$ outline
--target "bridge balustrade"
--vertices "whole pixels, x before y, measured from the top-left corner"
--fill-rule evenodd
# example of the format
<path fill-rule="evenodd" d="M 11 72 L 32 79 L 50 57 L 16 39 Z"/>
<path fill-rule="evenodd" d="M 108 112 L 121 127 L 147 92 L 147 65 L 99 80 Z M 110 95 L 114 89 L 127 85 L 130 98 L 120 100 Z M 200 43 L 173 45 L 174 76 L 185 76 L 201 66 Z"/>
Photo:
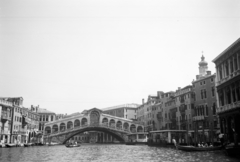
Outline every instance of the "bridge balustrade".
<path fill-rule="evenodd" d="M 93 123 L 89 124 L 85 124 L 80 126 L 68 128 L 69 129 L 63 129 L 59 131 L 55 131 L 51 133 L 45 133 L 45 135 L 49 135 L 54 134 L 54 135 L 58 133 L 63 133 L 67 131 L 76 130 L 80 128 L 91 127 L 103 127 L 113 129 L 122 131 L 130 133 L 135 133 L 137 132 L 136 129 L 133 129 L 131 130 L 127 128 L 117 127 L 114 125 L 109 125 L 105 123 Z M 141 131 L 137 131 L 139 132 L 143 132 L 143 130 L 139 130 Z"/>

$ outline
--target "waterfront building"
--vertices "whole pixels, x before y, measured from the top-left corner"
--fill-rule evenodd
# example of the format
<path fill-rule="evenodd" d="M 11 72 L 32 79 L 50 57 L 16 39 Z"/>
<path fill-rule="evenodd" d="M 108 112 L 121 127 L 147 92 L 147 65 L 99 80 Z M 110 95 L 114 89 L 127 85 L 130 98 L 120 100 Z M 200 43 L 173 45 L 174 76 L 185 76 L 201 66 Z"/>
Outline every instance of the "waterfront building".
<path fill-rule="evenodd" d="M 42 136 L 42 134 L 39 130 L 39 121 L 40 115 L 37 113 L 38 109 L 39 106 L 35 107 L 33 106 L 32 105 L 30 109 L 26 108 L 22 108 L 22 128 L 24 128 L 26 135 L 26 139 L 21 143 L 39 143 Z"/>
<path fill-rule="evenodd" d="M 178 88 L 175 93 L 175 108 L 173 105 L 173 107 L 170 111 L 169 117 L 171 121 L 171 129 L 180 130 L 186 130 L 187 134 L 186 133 L 182 133 L 181 135 L 182 137 L 177 138 L 183 143 L 192 143 L 193 141 L 193 130 L 192 132 L 193 127 L 193 123 L 192 116 L 194 112 L 194 102 L 193 87 L 190 85 L 183 88 Z"/>
<path fill-rule="evenodd" d="M 133 104 L 125 104 L 111 107 L 105 108 L 102 109 L 103 113 L 118 117 L 124 118 L 132 120 L 137 120 L 137 107 L 140 105 L 136 104 L 132 103 Z"/>
<path fill-rule="evenodd" d="M 0 143 L 10 143 L 11 128 L 12 120 L 13 103 L 12 102 L 7 100 L 7 98 L 0 98 L 0 118 L 1 116 L 0 125 Z"/>
<path fill-rule="evenodd" d="M 217 114 L 219 115 L 220 121 L 221 132 L 227 135 L 228 142 L 235 142 L 236 145 L 240 140 L 239 136 L 240 134 L 240 126 L 239 128 L 240 122 L 240 37 L 232 44 L 216 57 L 213 61 L 215 63 L 217 75 L 216 80 L 216 86 L 217 90 L 218 102 Z"/>
<path fill-rule="evenodd" d="M 7 100 L 13 103 L 12 116 L 11 128 L 11 132 L 10 132 L 11 134 L 10 143 L 16 143 L 16 144 L 21 142 L 22 138 L 25 134 L 24 135 L 24 130 L 22 128 L 22 117 L 21 113 L 23 102 L 23 98 L 21 97 L 15 97 L 13 98 L 7 98 Z"/>
<path fill-rule="evenodd" d="M 168 107 L 169 100 L 171 103 L 174 97 L 175 93 L 176 92 L 170 91 L 168 92 L 167 92 L 163 94 L 162 93 L 161 102 L 162 104 L 159 116 L 160 118 L 160 130 L 169 129 L 170 129 L 170 125 L 172 122 L 169 117 L 169 112 L 170 114 Z"/>
<path fill-rule="evenodd" d="M 218 117 L 216 113 L 217 103 L 216 93 L 215 86 L 215 80 L 216 76 L 215 74 L 211 74 L 211 71 L 208 71 L 208 64 L 205 60 L 205 56 L 201 56 L 201 60 L 199 63 L 199 73 L 200 74 L 196 75 L 196 80 L 193 80 L 192 85 L 193 85 L 194 97 L 194 117 L 193 117 L 195 133 L 195 142 L 212 142 L 216 141 L 217 137 L 216 134 L 219 128 L 218 121 Z"/>
<path fill-rule="evenodd" d="M 142 105 L 139 105 L 137 108 L 137 120 L 139 123 L 144 125 L 145 129 L 145 131 L 149 131 L 157 129 L 155 127 L 155 123 L 152 119 L 153 115 L 152 117 L 152 106 L 155 104 L 157 97 L 158 96 L 150 95 L 149 94 L 147 102 L 145 103 L 143 98 L 142 100 Z"/>
<path fill-rule="evenodd" d="M 179 126 L 177 118 L 177 114 L 178 110 L 176 106 L 176 102 L 175 93 L 173 95 L 169 96 L 163 104 L 164 104 L 165 113 L 164 114 L 165 127 L 163 128 L 168 129 L 172 129 L 174 130 L 179 129 Z"/>

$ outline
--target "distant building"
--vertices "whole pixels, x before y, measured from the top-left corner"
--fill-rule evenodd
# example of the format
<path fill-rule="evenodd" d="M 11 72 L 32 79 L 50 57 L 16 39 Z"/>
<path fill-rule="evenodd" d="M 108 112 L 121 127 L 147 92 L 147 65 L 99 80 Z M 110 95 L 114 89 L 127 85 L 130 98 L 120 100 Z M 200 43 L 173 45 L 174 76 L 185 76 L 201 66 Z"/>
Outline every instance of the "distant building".
<path fill-rule="evenodd" d="M 121 105 L 105 108 L 102 109 L 103 113 L 108 114 L 110 115 L 119 117 L 133 120 L 137 120 L 137 107 L 140 105 L 136 104 L 123 104 L 125 105 Z"/>
<path fill-rule="evenodd" d="M 217 75 L 216 80 L 216 85 L 218 97 L 218 105 L 217 112 L 220 118 L 221 132 L 227 135 L 228 142 L 235 142 L 236 145 L 240 140 L 239 135 L 240 137 L 240 80 L 240 38 L 239 38 L 225 50 L 220 54 L 213 60 L 216 66 Z"/>
<path fill-rule="evenodd" d="M 216 93 L 215 86 L 215 80 L 216 76 L 215 74 L 211 74 L 211 71 L 208 71 L 208 64 L 205 60 L 205 56 L 201 56 L 201 60 L 199 63 L 199 75 L 196 76 L 196 80 L 192 82 L 195 102 L 194 103 L 194 117 L 193 117 L 195 132 L 195 142 L 212 142 L 217 139 L 216 138 L 216 133 L 218 130 L 218 118 L 216 113 L 217 103 Z"/>
<path fill-rule="evenodd" d="M 44 130 L 44 126 L 46 122 L 48 122 L 56 120 L 56 115 L 55 113 L 50 111 L 46 109 L 40 108 L 38 108 L 37 112 L 39 115 L 39 130 L 43 132 Z"/>

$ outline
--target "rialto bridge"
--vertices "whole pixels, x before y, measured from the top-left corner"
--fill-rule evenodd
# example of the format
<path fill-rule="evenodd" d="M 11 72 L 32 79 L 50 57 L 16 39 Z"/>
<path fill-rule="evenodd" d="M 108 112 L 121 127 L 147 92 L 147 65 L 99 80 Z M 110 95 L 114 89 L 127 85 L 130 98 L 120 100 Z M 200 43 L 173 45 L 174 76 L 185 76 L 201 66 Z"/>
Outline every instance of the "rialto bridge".
<path fill-rule="evenodd" d="M 144 126 L 135 122 L 131 120 L 114 116 L 109 115 L 102 112 L 102 110 L 95 108 L 94 108 L 77 115 L 46 123 L 44 127 L 44 141 L 50 143 L 52 139 L 53 138 L 58 139 L 58 142 L 63 144 L 76 135 L 80 134 L 85 132 L 92 131 L 102 132 L 110 135 L 116 139 L 121 142 L 126 142 L 128 139 L 128 135 L 134 134 L 135 133 L 139 133 L 144 131 Z"/>

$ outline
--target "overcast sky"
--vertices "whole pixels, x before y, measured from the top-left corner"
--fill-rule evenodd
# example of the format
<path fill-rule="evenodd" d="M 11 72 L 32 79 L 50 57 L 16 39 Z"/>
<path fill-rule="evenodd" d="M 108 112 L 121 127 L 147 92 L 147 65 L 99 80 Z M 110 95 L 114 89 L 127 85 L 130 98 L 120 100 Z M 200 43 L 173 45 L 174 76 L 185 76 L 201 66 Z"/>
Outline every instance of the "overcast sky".
<path fill-rule="evenodd" d="M 176 1 L 168 0 L 164 1 L 156 0 L 75 0 L 0 0 L 0 97 L 16 97 L 20 96 L 24 98 L 23 106 L 37 105 L 57 113 L 71 113 L 78 112 L 95 107 L 104 108 L 129 103 L 136 103 L 141 104 L 143 97 L 146 101 L 148 95 L 156 95 L 158 91 L 174 91 L 179 87 L 189 86 L 198 73 L 198 64 L 201 59 L 202 51 L 211 71 L 215 74 L 215 66 L 211 61 L 231 44 L 240 37 L 240 0 L 202 0 Z"/>

